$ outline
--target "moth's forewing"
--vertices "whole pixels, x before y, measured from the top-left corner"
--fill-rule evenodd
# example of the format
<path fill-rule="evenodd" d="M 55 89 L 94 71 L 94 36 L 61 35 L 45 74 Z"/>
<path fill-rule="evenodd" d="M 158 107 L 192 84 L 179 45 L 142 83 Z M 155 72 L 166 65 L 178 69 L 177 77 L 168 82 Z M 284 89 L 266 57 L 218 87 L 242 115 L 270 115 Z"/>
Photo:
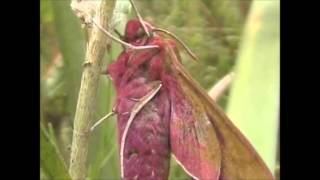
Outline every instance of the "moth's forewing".
<path fill-rule="evenodd" d="M 171 106 L 170 133 L 170 143 L 172 152 L 178 162 L 189 175 L 196 179 L 208 179 L 217 180 L 220 174 L 221 152 L 219 142 L 215 132 L 207 114 L 204 106 L 201 101 L 192 91 L 190 94 L 184 89 L 174 76 L 170 75 L 166 80 L 169 84 L 167 84 Z M 165 48 L 170 48 L 169 45 Z"/>
<path fill-rule="evenodd" d="M 220 173 L 220 179 L 274 179 L 271 173 L 265 164 L 249 142 L 233 124 L 216 103 L 210 98 L 206 92 L 191 76 L 185 69 L 179 60 L 179 56 L 174 49 L 172 43 L 168 43 L 166 52 L 172 64 L 173 75 L 182 89 L 182 93 L 187 97 L 185 102 L 182 104 L 189 104 L 193 106 L 192 118 L 194 126 L 192 127 L 188 121 L 186 121 L 189 111 L 181 111 L 179 117 L 179 123 L 176 117 L 171 119 L 170 128 L 170 133 L 177 134 L 170 137 L 171 145 L 177 146 L 172 149 L 173 153 L 178 155 L 180 159 L 191 159 L 185 163 L 190 163 L 197 168 L 208 168 L 206 167 L 201 167 L 202 163 L 199 164 L 199 159 L 193 160 L 194 154 L 183 154 L 183 151 L 187 151 L 184 149 L 190 149 L 201 154 L 197 157 L 202 157 L 203 154 L 207 154 L 211 163 L 212 171 L 215 172 L 221 166 Z M 221 165 L 218 163 L 219 161 L 213 161 L 213 159 L 219 159 L 221 155 Z M 188 138 L 184 138 L 183 133 L 187 132 L 193 132 L 187 134 Z M 176 138 L 179 131 L 181 138 Z M 172 108 L 178 108 L 174 104 Z M 190 165 L 181 162 L 185 166 Z M 200 146 L 203 149 L 196 149 Z M 203 173 L 197 173 L 203 176 Z M 200 176 L 199 179 L 205 179 Z M 209 121 L 211 125 L 207 125 Z M 214 180 L 214 177 L 209 178 Z M 192 143 L 188 144 L 190 140 Z M 198 142 L 192 142 L 196 140 Z M 214 143 L 220 143 L 218 145 Z"/>

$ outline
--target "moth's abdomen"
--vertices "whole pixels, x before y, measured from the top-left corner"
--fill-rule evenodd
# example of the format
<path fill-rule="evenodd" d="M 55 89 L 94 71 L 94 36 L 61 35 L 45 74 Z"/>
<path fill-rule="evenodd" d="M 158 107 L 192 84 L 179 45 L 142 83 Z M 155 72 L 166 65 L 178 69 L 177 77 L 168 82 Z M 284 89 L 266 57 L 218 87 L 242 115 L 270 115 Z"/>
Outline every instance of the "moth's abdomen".
<path fill-rule="evenodd" d="M 126 179 L 164 179 L 168 178 L 170 157 L 169 144 L 169 127 L 170 105 L 165 91 L 160 89 L 160 92 L 149 102 L 145 105 L 135 117 L 127 133 L 124 145 L 123 163 L 124 177 Z M 136 102 L 128 97 L 119 102 L 118 107 L 119 139 L 120 145 L 122 139 L 123 133 L 131 113 L 125 113 L 126 110 L 130 112 L 132 107 Z M 139 93 L 133 93 L 127 92 L 132 97 L 137 98 L 137 94 L 144 92 L 143 94 L 147 94 L 148 88 L 143 88 L 147 84 L 141 84 L 140 88 L 135 88 Z"/>
<path fill-rule="evenodd" d="M 150 85 L 154 80 L 150 81 L 148 77 L 145 77 L 144 69 L 138 69 L 124 85 L 119 87 L 117 93 L 117 102 L 116 111 L 118 115 L 118 137 L 120 146 L 124 144 L 124 150 L 123 155 L 121 153 L 121 147 L 119 148 L 121 157 L 123 156 L 123 165 L 124 179 L 135 179 L 158 180 L 167 179 L 169 172 L 170 155 L 169 132 L 170 106 L 166 90 L 163 88 L 147 103 L 143 107 L 134 117 L 132 122 L 129 127 L 126 135 L 124 133 L 126 127 L 134 106 L 139 103 L 140 99 L 150 92 L 154 88 Z M 126 138 L 122 144 L 124 134 Z"/>

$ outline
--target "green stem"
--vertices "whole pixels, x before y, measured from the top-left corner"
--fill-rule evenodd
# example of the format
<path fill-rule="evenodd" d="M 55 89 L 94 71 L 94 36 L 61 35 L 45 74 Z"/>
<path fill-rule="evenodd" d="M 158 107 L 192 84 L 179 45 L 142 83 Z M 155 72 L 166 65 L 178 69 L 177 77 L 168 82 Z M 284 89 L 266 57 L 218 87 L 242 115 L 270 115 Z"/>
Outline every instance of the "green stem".
<path fill-rule="evenodd" d="M 88 151 L 89 141 L 89 130 L 92 123 L 92 112 L 94 112 L 97 93 L 98 86 L 102 63 L 102 59 L 106 49 L 107 45 L 111 42 L 110 39 L 97 28 L 94 25 L 93 27 L 88 45 L 86 53 L 84 70 L 83 71 L 75 116 L 74 123 L 74 128 L 69 171 L 72 178 L 78 180 L 78 179 L 85 180 L 87 170 L 86 165 Z M 109 29 L 109 24 L 111 20 L 115 4 L 115 0 L 102 0 L 98 11 L 96 17 L 97 22 L 105 29 Z"/>

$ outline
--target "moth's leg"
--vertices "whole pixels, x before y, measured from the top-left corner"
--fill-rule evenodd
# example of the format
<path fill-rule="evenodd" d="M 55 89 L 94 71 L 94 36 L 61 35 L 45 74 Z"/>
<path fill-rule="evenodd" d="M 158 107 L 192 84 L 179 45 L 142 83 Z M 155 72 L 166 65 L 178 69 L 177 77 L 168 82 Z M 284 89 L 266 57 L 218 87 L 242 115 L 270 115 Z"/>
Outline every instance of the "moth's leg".
<path fill-rule="evenodd" d="M 112 116 L 116 114 L 114 111 L 112 111 L 110 112 L 103 117 L 94 124 L 90 129 L 91 132 L 99 125 L 105 120 Z"/>
<path fill-rule="evenodd" d="M 218 101 L 221 96 L 228 88 L 230 86 L 234 76 L 234 73 L 232 72 L 226 75 L 213 86 L 209 92 L 209 96 L 213 98 L 213 100 Z"/>
<path fill-rule="evenodd" d="M 130 2 L 139 20 L 139 21 L 143 28 L 145 32 L 149 39 L 151 37 L 149 32 L 145 25 L 141 16 L 137 9 L 133 0 L 130 0 Z"/>
<path fill-rule="evenodd" d="M 116 114 L 115 107 L 113 107 L 111 112 L 110 112 L 100 119 L 90 128 L 90 132 L 91 132 L 99 125 L 105 120 L 112 116 Z M 106 69 L 105 71 L 101 71 L 101 75 L 107 75 L 107 76 L 110 80 L 111 78 L 107 72 Z"/>
<path fill-rule="evenodd" d="M 124 175 L 123 164 L 124 149 L 126 138 L 129 128 L 138 112 L 156 95 L 159 91 L 162 85 L 160 81 L 154 81 L 156 82 L 152 82 L 151 86 L 155 87 L 148 93 L 144 96 L 134 105 L 130 114 L 129 118 L 122 135 L 120 146 L 120 154 L 121 172 L 121 176 L 123 179 Z"/>

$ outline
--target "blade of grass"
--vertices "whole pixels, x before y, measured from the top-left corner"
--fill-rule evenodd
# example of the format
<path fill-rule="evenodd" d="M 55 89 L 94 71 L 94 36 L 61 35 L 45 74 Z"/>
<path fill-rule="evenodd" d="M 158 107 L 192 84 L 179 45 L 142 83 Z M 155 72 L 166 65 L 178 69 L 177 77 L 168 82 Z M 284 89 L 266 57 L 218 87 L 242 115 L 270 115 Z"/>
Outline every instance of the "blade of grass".
<path fill-rule="evenodd" d="M 71 179 L 68 173 L 68 171 L 60 153 L 55 143 L 50 138 L 48 134 L 45 130 L 43 125 L 41 123 L 40 132 L 40 156 L 41 168 L 46 176 L 51 178 L 49 179 L 62 179 L 67 180 Z"/>
<path fill-rule="evenodd" d="M 242 41 L 235 71 L 236 76 L 231 91 L 227 112 L 230 117 L 251 142 L 272 171 L 275 170 L 277 137 L 279 125 L 279 86 L 280 82 L 279 73 L 280 66 L 279 59 L 280 55 L 279 46 L 279 21 L 280 1 L 263 1 L 255 0 L 252 5 Z"/>
<path fill-rule="evenodd" d="M 54 20 L 58 37 L 59 45 L 61 52 L 63 56 L 63 61 L 64 65 L 63 68 L 63 72 L 66 84 L 65 83 L 64 90 L 67 94 L 68 100 L 68 110 L 71 116 L 74 115 L 76 104 L 77 97 L 80 86 L 80 83 L 82 67 L 81 65 L 84 61 L 85 43 L 83 35 L 81 31 L 80 23 L 74 15 L 70 7 L 70 0 L 64 1 L 51 1 L 54 16 Z"/>

